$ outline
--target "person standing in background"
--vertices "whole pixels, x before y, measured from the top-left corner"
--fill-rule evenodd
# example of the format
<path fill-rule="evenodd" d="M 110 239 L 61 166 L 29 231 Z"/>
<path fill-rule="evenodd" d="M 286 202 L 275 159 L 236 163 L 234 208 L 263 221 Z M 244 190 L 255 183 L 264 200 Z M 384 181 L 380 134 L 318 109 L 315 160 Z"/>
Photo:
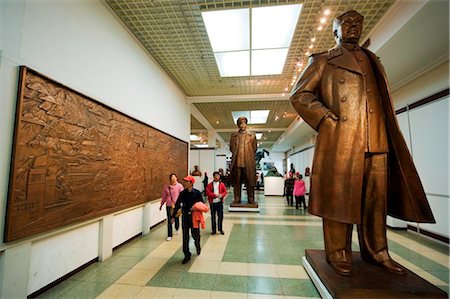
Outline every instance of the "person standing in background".
<path fill-rule="evenodd" d="M 297 173 L 295 178 L 294 187 L 294 195 L 296 204 L 296 209 L 298 209 L 299 205 L 299 203 L 301 207 L 303 204 L 303 208 L 306 209 L 307 209 L 307 207 L 305 201 L 305 183 L 302 179 L 303 177 L 301 174 Z"/>
<path fill-rule="evenodd" d="M 223 218 L 223 202 L 227 195 L 226 187 L 223 182 L 220 181 L 220 172 L 214 172 L 213 176 L 213 180 L 206 188 L 206 192 L 211 209 L 211 213 L 212 235 L 216 235 L 216 212 L 218 217 L 217 221 L 218 223 L 218 229 L 221 234 L 224 235 L 223 226 L 222 228 Z"/>

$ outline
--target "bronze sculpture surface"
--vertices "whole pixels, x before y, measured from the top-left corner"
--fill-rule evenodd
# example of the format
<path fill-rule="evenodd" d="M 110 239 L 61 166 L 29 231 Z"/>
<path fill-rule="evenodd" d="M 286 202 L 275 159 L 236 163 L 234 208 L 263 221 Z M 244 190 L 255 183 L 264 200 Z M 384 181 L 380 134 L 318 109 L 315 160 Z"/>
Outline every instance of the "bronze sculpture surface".
<path fill-rule="evenodd" d="M 16 120 L 8 202 L 5 240 L 10 241 L 44 232 L 70 224 L 94 218 L 160 198 L 160 192 L 166 180 L 166 173 L 175 173 L 179 176 L 185 176 L 187 169 L 188 144 L 127 116 L 68 88 L 26 67 L 22 67 L 19 85 L 19 93 L 16 111 Z"/>
<path fill-rule="evenodd" d="M 291 94 L 291 104 L 305 122 L 318 132 L 312 170 L 309 206 L 309 213 L 322 217 L 323 225 L 326 257 L 327 261 L 335 271 L 342 275 L 350 275 L 352 271 L 352 261 L 351 244 L 353 223 L 357 225 L 362 260 L 376 264 L 393 273 L 404 274 L 405 269 L 390 258 L 387 247 L 386 232 L 386 214 L 408 221 L 433 223 L 434 219 L 418 175 L 398 125 L 390 97 L 386 75 L 378 58 L 372 52 L 357 45 L 362 31 L 363 17 L 355 11 L 349 11 L 334 19 L 333 31 L 337 45 L 327 52 L 311 55 L 308 65 L 299 78 Z"/>
<path fill-rule="evenodd" d="M 255 205 L 254 189 L 256 185 L 256 168 L 255 155 L 257 148 L 257 142 L 255 133 L 248 131 L 247 126 L 248 120 L 244 117 L 240 117 L 237 121 L 239 131 L 232 134 L 230 138 L 230 150 L 232 153 L 231 167 L 230 171 L 231 181 L 234 191 L 234 199 L 233 204 L 241 204 L 241 186 L 244 181 L 247 188 L 248 204 Z"/>

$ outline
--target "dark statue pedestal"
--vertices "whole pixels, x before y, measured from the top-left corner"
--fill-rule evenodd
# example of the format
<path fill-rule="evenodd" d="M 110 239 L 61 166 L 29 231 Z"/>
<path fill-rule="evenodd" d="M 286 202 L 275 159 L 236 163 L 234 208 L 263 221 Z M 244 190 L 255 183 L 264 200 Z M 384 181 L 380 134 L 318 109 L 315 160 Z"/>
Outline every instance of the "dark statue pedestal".
<path fill-rule="evenodd" d="M 305 268 L 322 297 L 323 298 L 449 298 L 445 292 L 408 270 L 406 275 L 396 275 L 385 270 L 380 267 L 363 261 L 360 257 L 359 252 L 353 253 L 353 274 L 350 276 L 343 276 L 336 273 L 329 265 L 326 261 L 324 250 L 305 250 L 306 257 L 302 258 L 303 264 Z"/>
<path fill-rule="evenodd" d="M 259 212 L 260 210 L 258 203 L 252 204 L 251 204 L 247 202 L 243 203 L 231 203 L 228 209 L 229 212 Z"/>

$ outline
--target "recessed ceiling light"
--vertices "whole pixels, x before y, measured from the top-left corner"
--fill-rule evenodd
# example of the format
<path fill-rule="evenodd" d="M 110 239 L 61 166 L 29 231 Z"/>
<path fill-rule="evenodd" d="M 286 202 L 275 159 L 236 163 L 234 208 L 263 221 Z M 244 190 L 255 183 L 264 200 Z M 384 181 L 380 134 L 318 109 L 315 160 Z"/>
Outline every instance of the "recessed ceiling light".
<path fill-rule="evenodd" d="M 216 121 L 216 124 L 219 124 L 219 121 Z"/>
<path fill-rule="evenodd" d="M 263 133 L 255 133 L 257 141 L 258 139 L 259 141 L 262 137 Z"/>
<path fill-rule="evenodd" d="M 318 26 L 317 30 L 320 31 L 324 28 L 323 27 L 321 24 L 320 26 Z"/>
<path fill-rule="evenodd" d="M 326 18 L 324 17 L 323 16 L 320 20 L 320 23 L 323 24 L 326 22 Z"/>
<path fill-rule="evenodd" d="M 311 42 L 315 42 L 316 41 L 316 37 L 312 37 L 314 38 L 311 38 Z"/>
<path fill-rule="evenodd" d="M 330 9 L 326 9 L 324 12 L 324 15 L 328 16 L 330 13 Z"/>

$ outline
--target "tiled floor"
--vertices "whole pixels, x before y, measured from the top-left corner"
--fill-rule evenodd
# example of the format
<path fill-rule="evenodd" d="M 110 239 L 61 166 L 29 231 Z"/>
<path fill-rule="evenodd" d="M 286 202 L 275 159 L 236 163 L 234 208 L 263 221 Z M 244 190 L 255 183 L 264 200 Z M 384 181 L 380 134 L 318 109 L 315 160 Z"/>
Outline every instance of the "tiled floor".
<path fill-rule="evenodd" d="M 323 249 L 321 219 L 308 215 L 305 211 L 286 206 L 286 201 L 280 197 L 266 197 L 260 192 L 257 196 L 261 210 L 260 213 L 225 212 L 224 229 L 225 235 L 211 235 L 209 217 L 207 228 L 201 232 L 202 251 L 200 256 L 195 255 L 195 245 L 191 242 L 192 259 L 188 264 L 182 265 L 181 235 L 175 235 L 172 241 L 166 242 L 166 224 L 162 223 L 153 229 L 149 235 L 135 239 L 114 252 L 113 256 L 104 262 L 95 263 L 41 295 L 40 298 L 221 298 L 318 298 L 319 294 L 301 265 L 300 261 L 305 249 Z M 388 230 L 390 252 L 393 258 L 420 276 L 448 292 L 449 288 L 449 247 L 409 232 Z M 356 233 L 353 242 L 354 249 L 358 250 Z M 232 193 L 227 201 L 231 201 Z"/>

